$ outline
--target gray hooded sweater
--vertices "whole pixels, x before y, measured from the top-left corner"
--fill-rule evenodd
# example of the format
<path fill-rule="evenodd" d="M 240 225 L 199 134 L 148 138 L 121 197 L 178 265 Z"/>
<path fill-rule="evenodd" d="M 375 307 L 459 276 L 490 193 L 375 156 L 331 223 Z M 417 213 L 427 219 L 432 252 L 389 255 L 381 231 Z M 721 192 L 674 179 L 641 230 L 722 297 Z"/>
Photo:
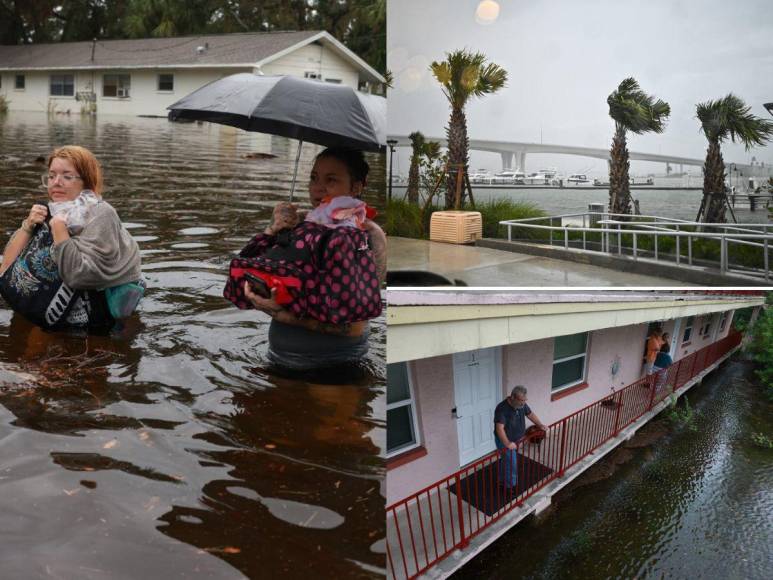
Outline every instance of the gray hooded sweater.
<path fill-rule="evenodd" d="M 94 210 L 94 214 L 80 234 L 53 246 L 52 254 L 64 282 L 73 289 L 94 289 L 99 290 L 139 280 L 141 276 L 139 248 L 136 242 L 122 224 L 115 210 L 109 203 L 101 201 Z"/>

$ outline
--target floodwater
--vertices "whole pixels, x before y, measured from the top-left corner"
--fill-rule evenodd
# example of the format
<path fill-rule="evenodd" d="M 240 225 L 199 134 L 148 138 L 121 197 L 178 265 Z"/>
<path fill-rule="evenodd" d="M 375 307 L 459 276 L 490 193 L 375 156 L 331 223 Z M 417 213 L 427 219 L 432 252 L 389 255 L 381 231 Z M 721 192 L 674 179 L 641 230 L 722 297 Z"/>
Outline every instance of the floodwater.
<path fill-rule="evenodd" d="M 494 199 L 506 199 L 516 202 L 529 202 L 551 215 L 556 215 L 587 212 L 590 203 L 601 203 L 606 207 L 609 202 L 608 187 L 584 188 L 569 186 L 560 189 L 550 188 L 487 188 L 473 185 L 473 193 L 476 203 Z M 641 213 L 645 215 L 661 216 L 692 221 L 696 219 L 702 196 L 701 190 L 674 190 L 658 189 L 654 186 L 630 190 L 633 198 L 639 200 Z M 739 223 L 769 223 L 767 208 L 761 207 L 752 212 L 747 203 L 742 208 L 739 195 L 738 206 L 733 209 Z M 393 194 L 400 199 L 404 195 L 405 186 L 393 186 Z M 731 220 L 728 212 L 727 218 Z"/>
<path fill-rule="evenodd" d="M 754 432 L 773 433 L 773 404 L 764 400 L 750 363 L 733 359 L 686 394 L 695 413 L 694 429 L 672 426 L 662 415 L 643 429 L 664 430 L 666 434 L 645 447 L 618 450 L 633 457 L 608 479 L 566 489 L 554 499 L 555 508 L 538 519 L 531 517 L 505 535 L 453 577 L 458 578 L 561 578 L 582 579 L 617 578 L 729 579 L 760 580 L 770 578 L 773 557 L 773 450 L 756 447 L 750 439 Z"/>
<path fill-rule="evenodd" d="M 149 289 L 137 314 L 111 337 L 42 332 L 0 303 L 0 554 L 3 578 L 231 578 L 302 577 L 314 573 L 338 578 L 382 576 L 385 568 L 384 535 L 385 364 L 385 318 L 371 322 L 370 353 L 360 368 L 344 372 L 291 376 L 269 366 L 266 360 L 268 317 L 255 311 L 240 311 L 221 297 L 229 260 L 253 234 L 266 226 L 275 202 L 286 199 L 295 155 L 295 142 L 208 124 L 178 124 L 159 119 L 113 117 L 87 118 L 14 113 L 0 119 L 0 245 L 4 245 L 34 201 L 46 199 L 38 180 L 46 166 L 35 159 L 62 144 L 80 144 L 94 151 L 106 171 L 106 196 L 139 243 Z M 384 157 L 368 156 L 373 170 L 367 202 L 378 208 L 384 203 Z M 299 172 L 301 200 L 306 200 L 305 182 L 317 147 L 305 144 Z M 274 154 L 276 159 L 244 158 L 254 152 Z"/>

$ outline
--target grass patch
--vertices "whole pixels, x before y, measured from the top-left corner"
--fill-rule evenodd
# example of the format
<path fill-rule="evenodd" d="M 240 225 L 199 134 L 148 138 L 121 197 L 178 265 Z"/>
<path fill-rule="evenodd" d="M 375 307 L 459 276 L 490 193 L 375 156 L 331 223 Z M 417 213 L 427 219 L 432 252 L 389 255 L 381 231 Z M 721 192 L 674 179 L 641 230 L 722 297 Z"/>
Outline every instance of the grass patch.
<path fill-rule="evenodd" d="M 695 422 L 695 416 L 694 412 L 690 406 L 687 397 L 684 398 L 684 407 L 679 407 L 676 395 L 671 394 L 670 407 L 667 412 L 668 419 L 676 426 L 684 427 L 693 432 L 697 432 L 698 428 Z"/>
<path fill-rule="evenodd" d="M 547 217 L 547 213 L 531 202 L 516 202 L 505 199 L 495 199 L 476 204 L 475 211 L 479 211 L 482 215 L 483 227 L 483 236 L 489 238 L 507 238 L 507 227 L 499 224 L 500 221 L 541 217 Z M 513 238 L 524 239 L 547 239 L 548 235 L 546 231 L 523 228 L 513 228 Z"/>
<path fill-rule="evenodd" d="M 756 432 L 752 434 L 751 439 L 754 444 L 759 447 L 767 449 L 773 449 L 773 438 L 761 433 Z"/>

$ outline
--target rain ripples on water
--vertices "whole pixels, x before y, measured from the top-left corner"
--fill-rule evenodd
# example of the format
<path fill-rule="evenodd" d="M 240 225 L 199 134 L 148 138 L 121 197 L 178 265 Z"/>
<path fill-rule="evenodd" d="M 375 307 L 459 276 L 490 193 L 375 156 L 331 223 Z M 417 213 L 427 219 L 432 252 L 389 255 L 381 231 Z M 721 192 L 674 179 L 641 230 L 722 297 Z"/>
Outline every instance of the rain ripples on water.
<path fill-rule="evenodd" d="M 4 244 L 35 201 L 45 201 L 45 192 L 38 186 L 44 158 L 55 145 L 80 144 L 92 150 L 104 166 L 107 200 L 113 204 L 142 249 L 143 273 L 149 287 L 138 314 L 110 337 L 42 332 L 0 303 L 0 525 L 4 532 L 0 556 L 6 578 L 46 576 L 76 578 L 133 577 L 204 577 L 219 578 L 301 576 L 322 571 L 329 577 L 378 576 L 385 568 L 383 462 L 379 457 L 385 438 L 384 362 L 386 329 L 383 317 L 371 323 L 371 351 L 361 367 L 348 373 L 283 374 L 266 362 L 268 318 L 253 311 L 239 311 L 221 297 L 228 261 L 248 239 L 267 224 L 274 203 L 287 198 L 295 153 L 295 142 L 208 124 L 178 124 L 159 119 L 111 117 L 90 118 L 14 113 L 0 119 L 0 244 Z M 384 205 L 384 157 L 368 155 L 372 170 L 367 201 L 377 208 Z M 318 147 L 307 144 L 302 155 L 297 199 L 305 204 L 305 180 Z"/>

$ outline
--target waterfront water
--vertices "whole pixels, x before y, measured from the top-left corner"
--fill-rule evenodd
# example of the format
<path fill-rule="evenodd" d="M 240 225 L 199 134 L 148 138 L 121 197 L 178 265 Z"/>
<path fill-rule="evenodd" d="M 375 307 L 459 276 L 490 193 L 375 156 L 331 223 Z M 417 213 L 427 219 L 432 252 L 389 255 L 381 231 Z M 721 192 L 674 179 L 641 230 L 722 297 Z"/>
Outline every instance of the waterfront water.
<path fill-rule="evenodd" d="M 463 579 L 477 578 L 586 579 L 611 578 L 735 578 L 749 580 L 769 578 L 773 557 L 773 450 L 756 447 L 751 441 L 752 432 L 773 433 L 773 406 L 763 398 L 750 364 L 734 359 L 687 393 L 695 414 L 695 432 L 683 427 L 674 429 L 662 418 L 644 428 L 652 433 L 665 428 L 666 434 L 643 448 L 632 447 L 616 451 L 633 457 L 608 479 L 574 487 L 554 498 L 556 508 L 540 519 L 531 518 L 514 528 L 453 577 Z"/>
<path fill-rule="evenodd" d="M 15 113 L 0 119 L 0 246 L 26 215 L 32 202 L 46 198 L 38 185 L 45 166 L 35 160 L 56 146 L 72 143 L 89 147 L 104 164 L 107 198 L 140 244 L 148 290 L 139 312 L 120 334 L 105 338 L 41 332 L 0 303 L 0 556 L 3 578 L 236 578 L 299 577 L 323 574 L 329 577 L 378 577 L 385 570 L 383 461 L 379 459 L 385 443 L 385 318 L 372 322 L 369 357 L 351 376 L 314 373 L 292 377 L 271 368 L 265 360 L 268 318 L 253 311 L 239 311 L 221 297 L 227 265 L 233 253 L 267 223 L 274 203 L 287 197 L 296 142 L 209 124 L 175 124 L 164 119 L 55 117 Z M 379 208 L 384 202 L 384 157 L 369 156 L 373 170 L 367 202 Z M 317 146 L 305 146 L 299 171 L 301 199 L 306 200 L 305 183 Z M 274 153 L 276 159 L 245 159 L 252 152 Z"/>
<path fill-rule="evenodd" d="M 473 193 L 476 202 L 483 202 L 492 199 L 507 199 L 517 202 L 530 202 L 551 215 L 586 212 L 590 203 L 600 203 L 608 206 L 609 197 L 608 188 L 580 188 L 568 186 L 560 189 L 520 188 L 514 189 L 473 187 Z M 702 192 L 698 190 L 674 190 L 642 188 L 632 190 L 632 196 L 640 201 L 641 214 L 652 215 L 695 221 L 702 197 Z M 749 209 L 747 204 L 745 208 L 739 206 L 734 209 L 738 221 L 745 223 L 768 223 L 767 209 L 761 208 L 753 212 Z M 393 195 L 400 198 L 405 194 L 405 185 L 397 187 L 393 185 Z"/>

